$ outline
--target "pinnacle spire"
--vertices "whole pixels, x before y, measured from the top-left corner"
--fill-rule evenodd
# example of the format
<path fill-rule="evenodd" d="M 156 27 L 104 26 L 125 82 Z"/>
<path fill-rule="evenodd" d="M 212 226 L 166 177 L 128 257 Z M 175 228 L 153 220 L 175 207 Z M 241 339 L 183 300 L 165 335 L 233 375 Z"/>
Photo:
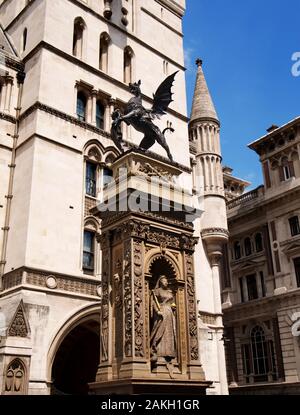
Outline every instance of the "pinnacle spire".
<path fill-rule="evenodd" d="M 196 82 L 193 101 L 191 116 L 191 122 L 198 120 L 209 120 L 213 119 L 219 122 L 219 121 L 212 99 L 207 85 L 202 66 L 203 63 L 201 59 L 197 58 L 196 63 L 198 67 Z"/>

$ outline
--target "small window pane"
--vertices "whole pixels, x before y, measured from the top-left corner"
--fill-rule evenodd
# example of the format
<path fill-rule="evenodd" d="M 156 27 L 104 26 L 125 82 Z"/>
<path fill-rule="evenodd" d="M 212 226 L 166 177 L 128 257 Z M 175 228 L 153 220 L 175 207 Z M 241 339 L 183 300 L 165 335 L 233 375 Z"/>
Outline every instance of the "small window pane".
<path fill-rule="evenodd" d="M 77 115 L 79 120 L 81 121 L 85 121 L 86 119 L 86 98 L 83 93 L 78 93 L 77 100 Z"/>
<path fill-rule="evenodd" d="M 256 275 L 254 274 L 246 277 L 247 287 L 248 293 L 248 297 L 249 301 L 254 300 L 258 298 L 258 292 L 257 288 Z"/>
<path fill-rule="evenodd" d="M 300 287 L 300 257 L 296 258 L 294 260 L 295 273 L 296 273 L 297 286 Z"/>
<path fill-rule="evenodd" d="M 94 240 L 95 238 L 94 233 L 89 231 L 85 231 L 84 233 L 84 237 L 83 258 L 83 268 L 87 270 L 92 271 L 94 270 Z"/>
<path fill-rule="evenodd" d="M 97 168 L 95 164 L 88 162 L 86 164 L 86 194 L 92 196 L 92 197 L 96 197 L 96 174 Z"/>
<path fill-rule="evenodd" d="M 291 218 L 290 217 L 289 221 L 291 233 L 291 236 L 295 236 L 299 234 L 300 234 L 300 229 L 298 216 L 295 216 Z"/>
<path fill-rule="evenodd" d="M 104 129 L 104 115 L 105 111 L 104 107 L 101 102 L 98 101 L 97 103 L 96 110 L 96 126 L 101 129 Z"/>

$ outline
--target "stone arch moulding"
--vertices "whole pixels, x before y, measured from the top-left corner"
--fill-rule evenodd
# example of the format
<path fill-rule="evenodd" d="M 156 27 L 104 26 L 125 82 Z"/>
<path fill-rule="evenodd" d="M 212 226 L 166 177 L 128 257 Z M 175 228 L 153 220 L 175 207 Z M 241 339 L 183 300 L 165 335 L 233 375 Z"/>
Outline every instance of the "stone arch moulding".
<path fill-rule="evenodd" d="M 51 382 L 51 375 L 53 363 L 57 352 L 59 348 L 63 341 L 66 337 L 73 329 L 79 325 L 84 323 L 92 319 L 98 319 L 100 324 L 100 303 L 93 303 L 80 309 L 70 315 L 69 316 L 55 333 L 52 337 L 48 351 L 47 358 L 47 383 L 50 384 Z"/>
<path fill-rule="evenodd" d="M 154 248 L 147 253 L 145 257 L 145 276 L 148 277 L 150 276 L 150 270 L 153 263 L 157 260 L 162 258 L 165 259 L 170 266 L 174 271 L 175 277 L 176 275 L 176 280 L 180 280 L 184 278 L 182 278 L 182 273 L 179 266 L 178 261 L 170 252 L 165 252 L 167 253 L 163 254 L 160 248 Z"/>

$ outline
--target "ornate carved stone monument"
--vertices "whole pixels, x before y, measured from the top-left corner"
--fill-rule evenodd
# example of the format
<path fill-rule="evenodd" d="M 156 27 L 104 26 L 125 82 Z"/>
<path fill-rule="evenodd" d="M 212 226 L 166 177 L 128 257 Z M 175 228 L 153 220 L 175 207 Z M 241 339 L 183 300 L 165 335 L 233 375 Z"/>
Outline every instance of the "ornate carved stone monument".
<path fill-rule="evenodd" d="M 101 238 L 103 271 L 102 276 L 101 333 L 101 343 L 100 362 L 96 382 L 90 385 L 91 392 L 96 394 L 125 393 L 184 393 L 203 394 L 211 382 L 206 382 L 200 360 L 194 282 L 193 253 L 196 240 L 193 236 L 193 226 L 187 219 L 188 215 L 200 214 L 192 206 L 192 194 L 186 194 L 176 183 L 178 176 L 183 172 L 182 168 L 174 163 L 152 157 L 140 150 L 131 150 L 119 156 L 112 166 L 114 180 L 107 185 L 103 202 L 92 213 L 102 218 L 102 233 Z"/>

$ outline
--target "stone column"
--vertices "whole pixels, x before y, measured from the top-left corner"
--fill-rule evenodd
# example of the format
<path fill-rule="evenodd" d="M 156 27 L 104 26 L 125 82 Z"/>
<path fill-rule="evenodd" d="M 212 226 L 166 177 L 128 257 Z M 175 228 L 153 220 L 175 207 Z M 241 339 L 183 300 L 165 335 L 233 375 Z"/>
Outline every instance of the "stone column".
<path fill-rule="evenodd" d="M 9 112 L 10 112 L 11 102 L 12 91 L 13 81 L 13 77 L 9 76 L 7 76 L 6 79 L 6 91 L 4 103 L 4 111 Z"/>
<path fill-rule="evenodd" d="M 112 118 L 111 117 L 115 109 L 116 101 L 116 100 L 111 98 L 108 103 L 109 107 L 109 112 L 107 128 L 109 132 L 110 128 L 111 129 L 112 122 Z"/>
<path fill-rule="evenodd" d="M 95 90 L 93 90 L 91 94 L 91 107 L 90 112 L 91 116 L 90 120 L 91 124 L 96 125 L 96 116 L 97 98 L 97 91 Z"/>
<path fill-rule="evenodd" d="M 105 104 L 104 125 L 104 129 L 106 132 L 110 132 L 111 124 L 110 108 L 110 104 L 109 101 L 106 101 Z"/>

